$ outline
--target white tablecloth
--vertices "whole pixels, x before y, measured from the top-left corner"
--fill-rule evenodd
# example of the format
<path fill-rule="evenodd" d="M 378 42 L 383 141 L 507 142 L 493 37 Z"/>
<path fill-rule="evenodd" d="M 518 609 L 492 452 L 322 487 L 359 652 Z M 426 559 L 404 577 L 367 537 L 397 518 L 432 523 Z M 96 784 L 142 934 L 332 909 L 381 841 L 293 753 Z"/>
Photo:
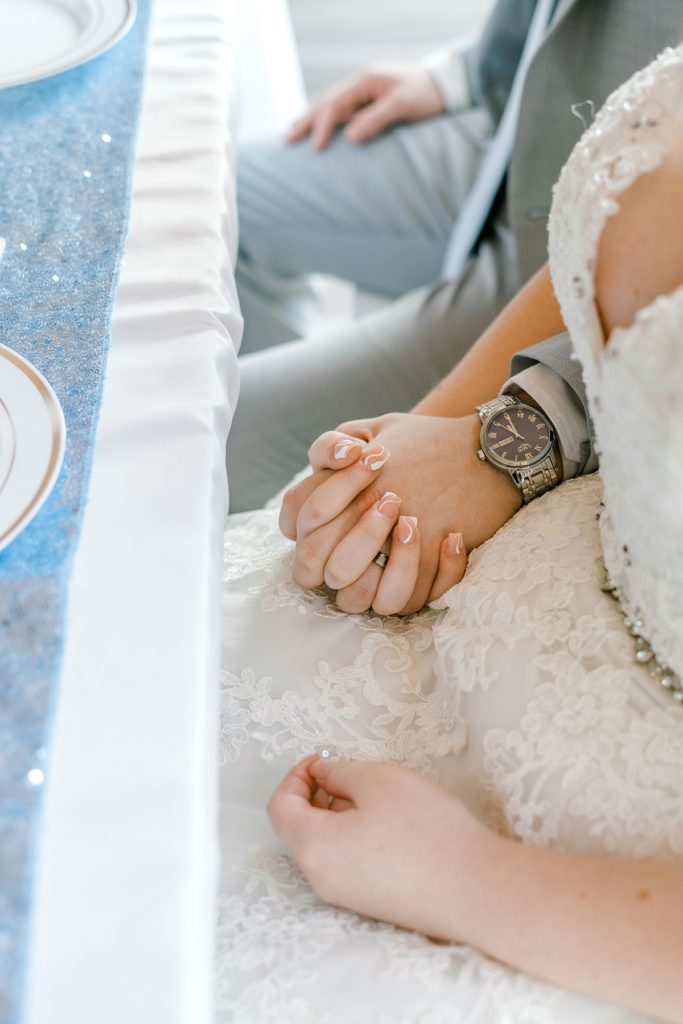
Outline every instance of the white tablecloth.
<path fill-rule="evenodd" d="M 232 272 L 236 241 L 232 120 L 234 0 L 156 0 L 135 176 L 128 249 L 116 302 L 113 336 L 87 512 L 72 579 L 65 663 L 47 789 L 29 983 L 28 1021 L 33 1024 L 204 1024 L 210 1019 L 216 837 L 216 742 L 221 539 L 227 504 L 223 449 L 237 395 L 236 348 L 242 332 Z"/>

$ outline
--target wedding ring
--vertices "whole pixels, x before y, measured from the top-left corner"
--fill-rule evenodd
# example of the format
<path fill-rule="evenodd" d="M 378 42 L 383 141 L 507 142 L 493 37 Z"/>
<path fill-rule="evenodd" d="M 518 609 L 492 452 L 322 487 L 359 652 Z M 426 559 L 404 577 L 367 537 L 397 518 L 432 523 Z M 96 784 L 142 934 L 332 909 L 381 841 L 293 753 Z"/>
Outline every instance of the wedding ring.
<path fill-rule="evenodd" d="M 389 560 L 389 556 L 383 552 L 379 552 L 373 560 L 375 564 L 379 566 L 383 570 L 387 564 Z"/>

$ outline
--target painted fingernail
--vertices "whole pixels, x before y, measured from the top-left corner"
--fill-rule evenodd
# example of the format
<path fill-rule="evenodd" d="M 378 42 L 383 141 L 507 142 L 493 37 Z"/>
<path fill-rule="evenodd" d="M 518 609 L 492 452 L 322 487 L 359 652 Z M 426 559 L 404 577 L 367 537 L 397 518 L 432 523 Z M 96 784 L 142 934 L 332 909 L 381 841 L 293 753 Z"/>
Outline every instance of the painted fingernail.
<path fill-rule="evenodd" d="M 400 516 L 397 529 L 397 536 L 399 541 L 405 545 L 410 544 L 416 536 L 417 524 L 417 518 L 413 516 Z"/>
<path fill-rule="evenodd" d="M 362 442 L 354 440 L 344 440 L 336 443 L 334 450 L 334 460 L 340 460 L 345 459 L 353 449 L 362 447 Z"/>
<path fill-rule="evenodd" d="M 371 470 L 376 471 L 383 467 L 388 459 L 390 454 L 388 450 L 382 445 L 374 445 L 366 450 L 360 460 L 360 463 Z"/>
<path fill-rule="evenodd" d="M 393 492 L 386 492 L 377 504 L 377 512 L 382 515 L 388 518 L 394 518 L 401 502 L 400 497 Z"/>
<path fill-rule="evenodd" d="M 447 540 L 446 548 L 448 555 L 453 556 L 460 555 L 463 549 L 463 536 L 461 531 L 456 533 L 449 533 Z"/>

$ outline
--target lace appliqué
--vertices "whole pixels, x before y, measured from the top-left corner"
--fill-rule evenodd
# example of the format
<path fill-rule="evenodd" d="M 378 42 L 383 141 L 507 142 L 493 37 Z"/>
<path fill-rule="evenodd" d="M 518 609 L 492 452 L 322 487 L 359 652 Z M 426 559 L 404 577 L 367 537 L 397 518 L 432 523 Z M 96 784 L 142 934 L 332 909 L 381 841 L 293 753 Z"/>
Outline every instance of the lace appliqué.
<path fill-rule="evenodd" d="M 235 763 L 248 743 L 258 746 L 262 760 L 301 757 L 327 746 L 337 756 L 396 761 L 433 775 L 433 760 L 446 756 L 461 739 L 448 692 L 433 692 L 433 628 L 442 613 L 428 608 L 408 618 L 345 614 L 335 606 L 333 596 L 325 590 L 307 591 L 291 580 L 292 544 L 280 535 L 277 509 L 232 517 L 224 537 L 224 604 L 227 622 L 242 613 L 246 625 L 258 623 L 258 633 L 243 632 L 237 665 L 232 651 L 224 656 L 221 677 L 221 764 Z M 251 665 L 262 664 L 264 648 L 278 652 L 270 672 L 258 671 Z M 289 662 L 288 650 L 300 650 L 293 679 L 282 666 Z"/>
<path fill-rule="evenodd" d="M 616 604 L 601 590 L 604 577 L 596 517 L 602 495 L 599 477 L 571 481 L 525 508 L 473 556 L 465 584 L 453 589 L 439 604 L 448 608 L 436 634 L 439 681 L 456 678 L 455 706 L 462 726 L 467 722 L 469 754 L 477 765 L 483 817 L 497 830 L 534 844 L 667 860 L 683 855 L 683 712 L 650 682 L 646 669 L 633 663 L 631 640 Z M 491 719 L 492 700 L 507 727 L 483 728 Z M 519 552 L 531 537 L 531 549 Z"/>
<path fill-rule="evenodd" d="M 279 693 L 272 677 L 258 677 L 250 667 L 239 672 L 221 671 L 221 763 L 235 763 L 243 746 L 249 742 L 259 744 L 262 758 L 269 761 L 293 751 L 301 758 L 323 747 L 331 748 L 337 756 L 350 756 L 373 761 L 396 761 L 432 774 L 434 760 L 448 755 L 458 743 L 459 735 L 448 694 L 433 692 L 422 683 L 421 674 L 412 675 L 414 651 L 430 649 L 432 643 L 430 627 L 435 619 L 432 612 L 424 626 L 412 627 L 412 637 L 371 632 L 361 636 L 360 652 L 352 662 L 334 669 L 327 661 L 318 661 L 309 681 L 302 675 L 299 689 L 286 689 Z"/>
<path fill-rule="evenodd" d="M 598 578 L 599 550 L 594 546 L 579 543 L 588 524 L 595 532 L 595 516 L 601 493 L 599 480 L 594 476 L 568 482 L 524 508 L 471 557 L 465 585 L 456 587 L 434 604 L 434 608 L 447 608 L 448 612 L 435 628 L 439 676 L 442 686 L 451 678 L 456 682 L 456 701 L 475 687 L 487 689 L 500 679 L 502 664 L 489 658 L 489 653 L 495 645 L 513 653 L 523 641 L 533 640 L 541 649 L 570 643 L 572 630 L 572 604 L 578 585 Z"/>
<path fill-rule="evenodd" d="M 674 716 L 659 708 L 650 708 L 642 717 L 629 703 L 629 673 L 604 666 L 589 672 L 570 656 L 535 659 L 537 668 L 548 670 L 549 681 L 537 687 L 518 729 L 508 732 L 493 728 L 486 733 L 483 784 L 499 827 L 528 843 L 576 847 L 576 825 L 582 825 L 580 849 L 639 858 L 674 860 L 683 854 L 683 716 Z"/>

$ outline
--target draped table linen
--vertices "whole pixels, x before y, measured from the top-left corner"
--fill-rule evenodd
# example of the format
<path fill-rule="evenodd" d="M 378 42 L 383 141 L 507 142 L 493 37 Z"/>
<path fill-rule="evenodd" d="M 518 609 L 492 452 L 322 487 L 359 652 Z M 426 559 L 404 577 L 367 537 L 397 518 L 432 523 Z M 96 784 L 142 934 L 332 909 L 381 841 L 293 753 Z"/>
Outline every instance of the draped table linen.
<path fill-rule="evenodd" d="M 228 502 L 223 450 L 238 392 L 236 353 L 242 330 L 233 277 L 237 229 L 234 186 L 233 87 L 235 4 L 230 0 L 156 0 L 134 176 L 129 236 L 114 311 L 113 332 L 87 508 L 72 578 L 63 673 L 46 790 L 28 985 L 27 1021 L 31 1024 L 109 1024 L 153 1022 L 199 1024 L 211 1018 L 212 941 L 217 850 L 215 837 L 217 698 L 221 539 Z"/>

